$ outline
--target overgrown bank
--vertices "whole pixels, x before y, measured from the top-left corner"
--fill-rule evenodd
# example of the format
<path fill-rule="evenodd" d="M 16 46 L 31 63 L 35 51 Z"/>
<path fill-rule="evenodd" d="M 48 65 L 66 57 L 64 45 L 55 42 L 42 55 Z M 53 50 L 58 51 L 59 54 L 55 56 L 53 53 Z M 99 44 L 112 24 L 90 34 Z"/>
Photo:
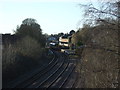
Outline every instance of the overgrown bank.
<path fill-rule="evenodd" d="M 80 6 L 84 8 L 84 23 L 83 28 L 79 29 L 73 37 L 73 43 L 75 43 L 77 48 L 77 54 L 82 57 L 80 57 L 78 70 L 80 72 L 80 76 L 79 78 L 81 83 L 79 83 L 79 86 L 83 88 L 118 88 L 119 86 L 119 79 L 120 81 L 119 74 L 119 65 L 120 53 L 118 50 L 120 46 L 119 43 L 119 28 L 120 26 L 119 17 L 120 19 L 119 14 L 120 13 L 118 9 L 120 6 L 120 2 L 116 0 L 115 0 L 112 2 L 108 1 L 104 2 L 103 0 L 99 1 L 98 0 L 99 6 L 97 7 L 92 3 L 87 4 L 89 5 L 82 5 Z"/>
<path fill-rule="evenodd" d="M 99 26 L 95 28 L 89 28 L 92 32 L 89 36 L 88 40 L 86 41 L 84 47 L 79 48 L 78 47 L 77 52 L 80 57 L 79 64 L 79 70 L 78 70 L 80 73 L 80 78 L 79 78 L 82 85 L 79 85 L 81 89 L 82 88 L 114 88 L 118 87 L 119 75 L 119 67 L 118 63 L 120 56 L 120 55 L 118 51 L 118 45 L 119 47 L 118 38 L 118 34 L 117 29 L 115 30 L 111 29 L 109 25 L 109 29 L 107 28 L 106 30 L 103 26 Z M 100 29 L 101 28 L 103 29 Z"/>
<path fill-rule="evenodd" d="M 49 49 L 45 48 L 45 36 L 41 33 L 41 29 L 40 28 L 38 24 L 32 22 L 32 23 L 28 25 L 24 22 L 26 24 L 22 24 L 19 29 L 18 27 L 16 33 L 14 34 L 16 38 L 17 37 L 18 37 L 13 43 L 12 40 L 8 40 L 13 36 L 9 36 L 9 38 L 4 39 L 2 55 L 2 76 L 3 86 L 7 84 L 8 82 L 12 81 L 22 75 L 26 73 L 39 67 L 39 68 L 51 61 L 52 57 L 53 59 L 53 55 L 54 54 L 50 53 Z M 27 23 L 29 19 L 26 19 L 26 21 Z M 37 25 L 38 25 L 38 27 L 33 27 Z"/>

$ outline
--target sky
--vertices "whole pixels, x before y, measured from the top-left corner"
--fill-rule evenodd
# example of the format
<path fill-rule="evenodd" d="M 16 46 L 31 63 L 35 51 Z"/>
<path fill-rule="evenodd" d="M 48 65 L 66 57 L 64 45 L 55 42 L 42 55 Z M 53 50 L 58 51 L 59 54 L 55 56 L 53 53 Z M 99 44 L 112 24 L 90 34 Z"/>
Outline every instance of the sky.
<path fill-rule="evenodd" d="M 37 22 L 41 27 L 43 33 L 51 34 L 55 34 L 63 32 L 64 33 L 69 33 L 71 29 L 77 31 L 78 28 L 81 27 L 82 27 L 82 23 L 78 23 L 83 19 L 83 12 L 79 6 L 79 4 L 85 4 L 89 2 L 87 1 L 93 1 L 91 0 L 56 0 L 0 0 L 0 33 L 13 33 L 13 30 L 16 30 L 17 25 L 21 25 L 23 20 L 27 18 L 32 18 L 37 20 Z M 94 2 L 97 0 L 93 0 Z"/>

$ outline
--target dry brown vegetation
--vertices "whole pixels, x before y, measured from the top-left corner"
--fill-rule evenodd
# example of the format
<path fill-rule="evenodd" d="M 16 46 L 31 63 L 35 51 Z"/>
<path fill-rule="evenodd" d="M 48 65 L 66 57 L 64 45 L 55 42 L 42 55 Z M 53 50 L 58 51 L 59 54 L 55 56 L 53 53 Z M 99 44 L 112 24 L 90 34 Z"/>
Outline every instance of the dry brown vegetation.
<path fill-rule="evenodd" d="M 88 87 L 93 88 L 112 88 L 116 87 L 116 86 L 118 83 L 118 70 L 119 72 L 118 67 L 118 55 L 117 55 L 112 52 L 110 52 L 99 49 L 97 49 L 87 48 L 83 50 L 81 61 L 81 75 L 83 76 L 82 79 L 86 79 L 83 81 L 85 81 L 84 83 L 85 87 L 90 88 Z"/>
<path fill-rule="evenodd" d="M 12 81 L 22 75 L 26 73 L 32 71 L 30 70 L 34 70 L 39 67 L 39 68 L 44 65 L 48 63 L 53 56 L 52 54 L 48 55 L 49 51 L 48 49 L 45 49 L 45 43 L 46 37 L 43 33 L 42 35 L 42 30 L 40 26 L 36 21 L 36 20 L 32 18 L 28 18 L 24 20 L 23 20 L 21 25 L 20 26 L 16 28 L 13 35 L 3 35 L 3 43 L 2 60 L 2 79 L 3 85 L 7 86 L 7 83 L 10 81 Z"/>
<path fill-rule="evenodd" d="M 120 54 L 118 52 L 119 43 L 118 42 L 118 33 L 116 28 L 116 31 L 110 28 L 110 25 L 106 30 L 104 26 L 99 26 L 97 27 L 91 28 L 90 31 L 92 32 L 89 36 L 89 38 L 85 44 L 86 44 L 86 47 L 77 50 L 78 55 L 81 56 L 80 59 L 79 67 L 80 77 L 82 85 L 82 87 L 80 84 L 80 87 L 95 88 L 114 88 L 118 87 L 118 76 L 119 72 L 118 61 L 120 57 Z"/>
<path fill-rule="evenodd" d="M 31 71 L 29 70 L 34 70 L 34 69 L 44 65 L 46 62 L 47 64 L 52 57 L 53 59 L 53 56 L 46 55 L 48 52 L 48 50 L 43 48 L 44 47 L 41 47 L 40 43 L 39 43 L 34 39 L 28 36 L 27 36 L 23 38 L 22 38 L 15 43 L 13 44 L 9 44 L 5 46 L 7 47 L 3 49 L 2 60 L 2 68 L 3 78 L 2 76 L 3 82 L 3 87 L 5 83 L 6 84 L 10 81 L 16 78 L 17 78 L 21 75 L 25 73 Z"/>
<path fill-rule="evenodd" d="M 73 43 L 76 44 L 77 49 L 76 50 L 77 55 L 79 55 L 80 56 L 79 61 L 78 70 L 80 74 L 79 79 L 81 83 L 79 83 L 79 87 L 84 88 L 118 88 L 119 86 L 119 65 L 120 53 L 118 50 L 120 46 L 119 45 L 119 18 L 120 20 L 119 13 L 120 13 L 118 9 L 120 6 L 120 2 L 115 0 L 112 4 L 112 2 L 105 2 L 102 0 L 101 0 L 99 4 L 99 8 L 97 7 L 93 7 L 95 6 L 91 3 L 88 5 L 80 5 L 83 6 L 85 9 L 84 16 L 85 25 L 84 23 L 83 28 L 79 29 L 75 35 L 73 37 Z M 81 47 L 79 47 L 83 44 L 85 46 Z M 101 2 L 101 6 L 100 4 Z"/>

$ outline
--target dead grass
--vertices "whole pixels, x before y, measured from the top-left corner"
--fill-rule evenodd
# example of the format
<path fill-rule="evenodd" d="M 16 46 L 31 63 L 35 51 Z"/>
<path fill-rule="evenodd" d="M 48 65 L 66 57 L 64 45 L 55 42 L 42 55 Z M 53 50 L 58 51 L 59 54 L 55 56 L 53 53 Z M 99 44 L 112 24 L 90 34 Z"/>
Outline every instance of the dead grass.
<path fill-rule="evenodd" d="M 41 66 L 44 64 L 49 62 L 49 60 L 54 56 L 48 56 L 47 54 L 48 52 L 49 51 L 40 46 L 40 44 L 35 40 L 29 37 L 26 37 L 22 39 L 14 44 L 9 44 L 8 47 L 7 47 L 3 49 L 2 60 L 2 73 L 3 84 L 5 84 L 14 79 L 27 72 L 28 72 L 33 69 Z"/>
<path fill-rule="evenodd" d="M 106 52 L 102 50 L 98 50 L 88 49 L 88 48 L 84 50 L 82 55 L 81 64 L 82 65 L 81 72 L 85 78 L 85 87 L 90 88 L 114 88 L 114 86 L 115 88 L 114 83 L 116 83 L 118 82 L 117 78 L 118 80 L 117 76 L 118 78 L 118 55 L 115 54 L 110 52 Z M 90 54 L 85 54 L 88 53 Z"/>
<path fill-rule="evenodd" d="M 119 70 L 118 61 L 120 57 L 120 55 L 115 52 L 118 52 L 118 47 L 116 46 L 119 46 L 118 41 L 118 33 L 112 30 L 101 30 L 95 29 L 97 30 L 93 30 L 92 34 L 93 34 L 90 40 L 86 42 L 87 45 L 91 44 L 92 45 L 88 48 L 84 48 L 82 54 L 80 55 L 81 57 L 79 65 L 80 73 L 81 78 L 80 79 L 84 81 L 83 83 L 84 85 L 80 87 L 91 88 L 117 88 L 118 86 L 118 76 Z M 112 50 L 114 51 L 109 51 L 106 49 Z M 82 53 L 78 51 L 80 50 L 77 51 L 80 53 Z M 97 48 L 94 47 L 98 46 L 97 47 Z M 93 42 L 92 44 L 90 43 Z"/>

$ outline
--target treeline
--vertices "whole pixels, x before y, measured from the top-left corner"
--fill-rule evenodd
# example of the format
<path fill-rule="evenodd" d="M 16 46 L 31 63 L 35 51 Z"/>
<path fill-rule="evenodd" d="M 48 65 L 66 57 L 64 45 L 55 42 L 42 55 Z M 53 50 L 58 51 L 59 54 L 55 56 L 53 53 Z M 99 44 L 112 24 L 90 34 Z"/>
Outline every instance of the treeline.
<path fill-rule="evenodd" d="M 42 30 L 40 26 L 36 21 L 37 20 L 30 18 L 26 18 L 28 19 L 23 20 L 21 26 L 20 24 L 20 28 L 18 25 L 16 30 L 15 33 L 16 35 L 22 37 L 23 38 L 27 36 L 28 36 L 34 39 L 41 44 L 42 47 L 46 46 L 45 45 L 46 40 L 45 35 L 42 34 Z"/>
<path fill-rule="evenodd" d="M 3 80 L 3 86 L 7 84 L 7 82 L 11 81 L 12 80 L 25 73 L 26 72 L 28 72 L 36 67 L 42 66 L 43 65 L 49 61 L 53 56 L 49 54 L 50 55 L 46 55 L 50 52 L 49 51 L 48 49 L 45 49 L 46 37 L 47 36 L 42 33 L 42 30 L 40 26 L 36 21 L 37 20 L 30 18 L 26 18 L 28 19 L 23 20 L 21 25 L 17 27 L 15 31 L 14 32 L 14 36 L 18 38 L 13 42 L 15 43 L 6 43 L 8 42 L 7 38 L 5 42 L 6 42 L 3 46 L 2 62 Z"/>
<path fill-rule="evenodd" d="M 73 35 L 72 42 L 76 44 L 76 51 L 77 53 L 80 57 L 79 65 L 77 66 L 80 74 L 79 77 L 80 82 L 81 82 L 79 86 L 81 88 L 118 88 L 119 86 L 119 75 L 118 77 L 119 71 L 119 65 L 118 67 L 119 62 L 118 61 L 120 57 L 120 53 L 118 50 L 120 46 L 119 45 L 119 23 L 120 15 L 119 17 L 120 12 L 118 8 L 120 7 L 120 2 L 116 1 L 110 2 L 105 2 L 101 0 L 100 2 L 99 0 L 99 8 L 97 7 L 93 7 L 95 6 L 91 3 L 87 5 L 79 5 L 84 8 L 84 24 L 82 28 L 81 28 Z"/>
<path fill-rule="evenodd" d="M 100 6 L 98 7 L 93 7 L 95 6 L 91 3 L 87 5 L 84 5 L 80 4 L 80 7 L 83 8 L 84 8 L 84 16 L 83 23 L 84 23 L 82 28 L 79 28 L 77 32 L 71 37 L 73 37 L 72 39 L 72 43 L 74 43 L 78 49 L 81 46 L 91 47 L 95 47 L 95 46 L 99 45 L 99 47 L 104 47 L 102 48 L 108 47 L 109 49 L 113 49 L 117 50 L 118 49 L 115 49 L 119 47 L 118 43 L 118 39 L 119 27 L 120 26 L 119 23 L 119 18 L 120 20 L 119 13 L 120 13 L 118 8 L 120 7 L 120 2 L 115 1 L 113 2 L 108 2 L 100 1 Z M 112 48 L 113 47 L 115 48 Z"/>
<path fill-rule="evenodd" d="M 118 35 L 118 24 L 117 19 L 115 20 L 113 20 L 115 23 L 114 24 L 116 25 L 111 25 L 107 23 L 103 23 L 105 22 L 101 23 L 97 24 L 98 25 L 91 26 L 87 24 L 85 24 L 84 23 L 83 28 L 78 29 L 78 31 L 73 35 L 72 42 L 76 44 L 77 48 L 78 47 L 82 45 L 98 44 L 101 44 L 99 42 L 100 41 L 92 38 L 95 38 L 100 32 L 101 33 L 101 36 L 102 38 L 102 34 L 104 34 L 107 33 L 108 35 L 104 37 L 103 38 L 107 37 L 110 33 L 111 32 L 116 34 L 117 35 Z M 118 40 L 118 37 L 117 36 L 114 38 L 112 38 L 112 35 L 110 35 L 109 40 L 114 39 L 116 39 L 112 41 L 114 42 L 110 41 L 112 42 L 108 41 L 106 41 L 102 43 L 103 44 L 109 42 L 109 44 L 113 44 L 114 43 L 115 45 L 114 41 Z M 110 18 L 106 18 L 109 19 L 110 20 Z M 112 20 L 111 21 L 109 22 L 112 22 Z M 116 46 L 118 46 L 117 44 Z M 102 33 L 101 32 L 102 32 L 104 33 Z"/>

